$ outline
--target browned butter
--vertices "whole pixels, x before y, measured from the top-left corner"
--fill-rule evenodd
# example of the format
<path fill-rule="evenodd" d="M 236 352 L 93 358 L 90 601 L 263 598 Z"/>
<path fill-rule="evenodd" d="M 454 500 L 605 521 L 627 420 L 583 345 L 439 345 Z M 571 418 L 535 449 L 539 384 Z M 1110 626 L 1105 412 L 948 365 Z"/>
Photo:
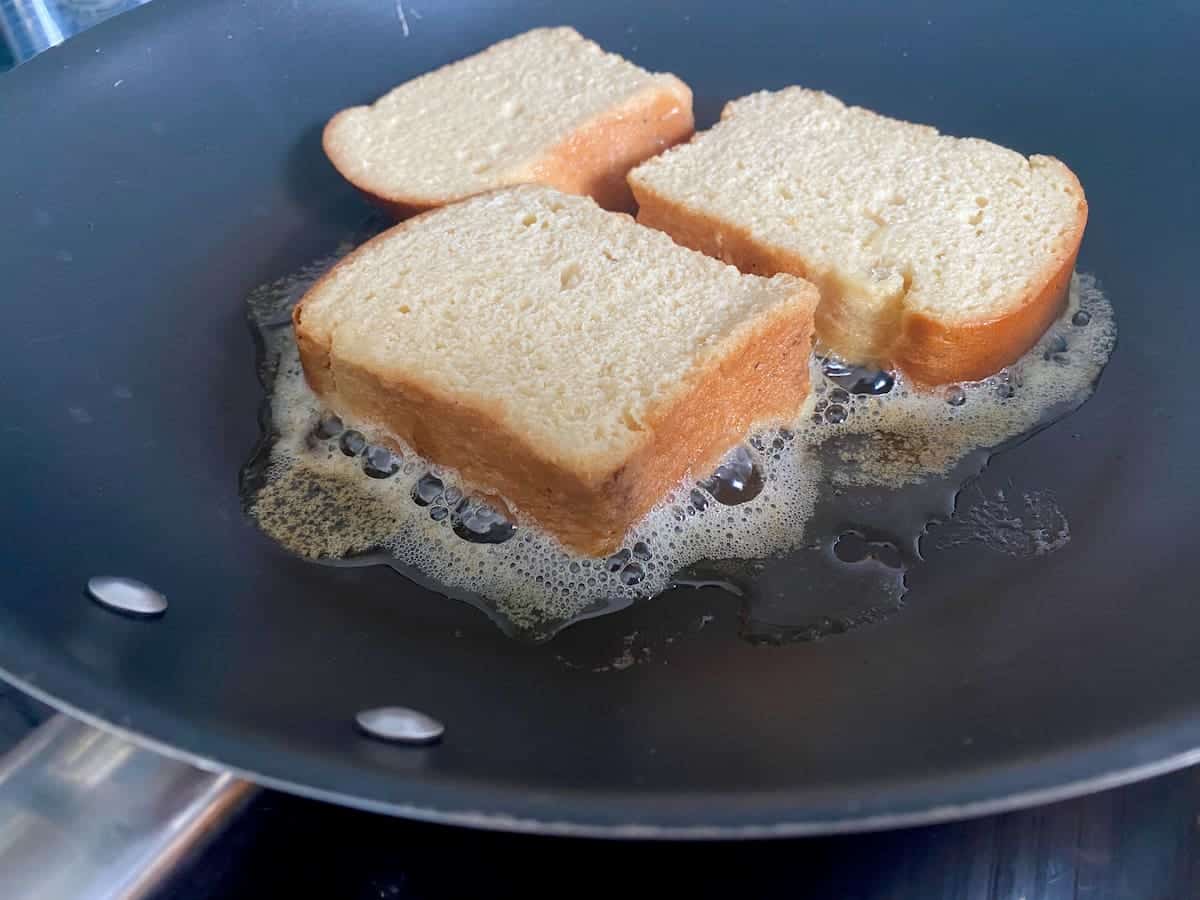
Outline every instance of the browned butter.
<path fill-rule="evenodd" d="M 332 422 L 302 378 L 289 310 L 336 256 L 252 293 L 248 310 L 260 348 L 260 375 L 267 393 L 263 441 L 242 475 L 246 509 L 264 531 L 293 552 L 316 561 L 389 565 L 437 591 L 474 603 L 511 634 L 542 639 L 574 621 L 627 605 L 679 583 L 782 584 L 759 592 L 768 626 L 746 636 L 769 640 L 819 636 L 888 615 L 902 604 L 905 569 L 919 559 L 919 538 L 930 521 L 950 517 L 959 485 L 982 469 L 990 453 L 1076 408 L 1089 397 L 1117 339 L 1112 307 L 1089 275 L 1075 276 L 1065 312 L 1022 360 L 986 381 L 922 392 L 888 373 L 860 378 L 835 362 L 813 358 L 813 392 L 794 426 L 754 435 L 728 457 L 717 478 L 680 485 L 632 530 L 620 552 L 604 560 L 571 554 L 548 534 L 472 501 L 454 475 L 408 452 L 393 456 L 373 449 L 381 433 L 371 422 Z M 835 610 L 815 618 L 775 606 L 805 603 L 805 596 L 836 597 Z"/>

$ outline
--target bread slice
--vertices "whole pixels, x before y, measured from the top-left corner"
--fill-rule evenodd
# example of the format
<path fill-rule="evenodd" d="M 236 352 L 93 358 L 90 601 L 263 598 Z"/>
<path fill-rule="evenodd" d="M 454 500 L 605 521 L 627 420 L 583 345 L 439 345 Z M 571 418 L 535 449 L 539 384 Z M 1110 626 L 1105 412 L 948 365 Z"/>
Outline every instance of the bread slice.
<path fill-rule="evenodd" d="M 818 344 L 851 362 L 897 366 L 918 381 L 931 384 L 980 379 L 1015 361 L 1034 343 L 1061 310 L 1086 222 L 1087 205 L 1078 179 L 1062 162 L 1046 156 L 1026 157 L 986 141 L 942 136 L 933 128 L 890 119 L 819 92 L 793 87 L 781 91 L 757 93 L 727 104 L 716 127 L 630 173 L 629 180 L 640 207 L 638 221 L 668 232 L 679 242 L 758 274 L 793 273 L 814 281 L 822 294 L 816 321 Z"/>
<path fill-rule="evenodd" d="M 608 209 L 632 210 L 632 198 L 624 176 L 634 165 L 689 137 L 693 132 L 692 91 L 674 75 L 649 73 L 565 27 L 536 29 L 498 43 L 480 53 L 401 84 L 371 105 L 339 111 L 327 124 L 323 138 L 325 152 L 342 176 L 399 217 L 449 203 L 478 193 L 520 183 L 544 183 L 566 192 L 590 195 Z"/>
<path fill-rule="evenodd" d="M 807 394 L 815 287 L 793 276 L 755 277 L 674 243 L 665 234 L 637 225 L 628 215 L 605 212 L 591 200 L 531 184 L 487 194 L 407 220 L 352 252 L 306 293 L 294 311 L 294 325 L 306 378 L 331 409 L 350 420 L 372 421 L 428 459 L 456 469 L 473 489 L 500 496 L 519 517 L 535 521 L 577 552 L 602 555 L 617 547 L 629 528 L 688 474 L 702 478 L 755 424 L 795 419 Z"/>

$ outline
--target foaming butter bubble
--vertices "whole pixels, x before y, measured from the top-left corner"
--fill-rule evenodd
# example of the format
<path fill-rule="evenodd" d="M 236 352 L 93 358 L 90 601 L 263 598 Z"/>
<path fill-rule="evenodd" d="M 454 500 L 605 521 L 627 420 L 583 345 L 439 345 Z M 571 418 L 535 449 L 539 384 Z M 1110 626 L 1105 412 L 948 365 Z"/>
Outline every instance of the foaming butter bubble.
<path fill-rule="evenodd" d="M 863 486 L 895 488 L 943 477 L 970 451 L 996 447 L 1084 401 L 1116 341 L 1111 308 L 1088 277 L 1073 284 L 1069 308 L 1033 351 L 1006 372 L 983 382 L 921 392 L 888 373 L 860 373 L 833 362 L 813 359 L 813 390 L 796 425 L 755 435 L 730 453 L 712 476 L 679 486 L 634 527 L 618 551 L 604 560 L 582 557 L 494 501 L 473 497 L 453 473 L 423 460 L 371 421 L 342 421 L 324 408 L 303 377 L 290 320 L 291 308 L 311 283 L 336 260 L 336 256 L 255 292 L 249 300 L 250 315 L 261 343 L 261 376 L 270 398 L 263 443 L 242 477 L 248 509 L 265 531 L 294 552 L 316 560 L 385 563 L 446 594 L 473 602 L 510 632 L 543 637 L 570 623 L 666 590 L 677 574 L 702 560 L 775 560 L 774 566 L 795 551 L 823 547 L 835 578 L 840 566 L 830 550 L 837 535 L 816 532 L 846 525 L 844 502 Z M 914 545 L 929 516 L 915 515 L 902 527 L 854 511 L 868 533 L 914 531 L 894 536 L 897 546 Z M 804 584 L 824 584 L 822 579 L 786 578 L 794 593 L 805 597 Z"/>
<path fill-rule="evenodd" d="M 608 558 L 592 559 L 570 552 L 551 536 L 518 521 L 514 529 L 504 512 L 468 495 L 454 473 L 423 460 L 371 422 L 345 423 L 364 436 L 367 448 L 352 456 L 343 451 L 339 437 L 329 436 L 328 415 L 303 378 L 294 342 L 280 349 L 271 412 L 276 434 L 263 484 L 253 499 L 252 512 L 265 531 L 295 552 L 317 559 L 382 553 L 401 566 L 414 568 L 455 594 L 483 596 L 518 631 L 545 632 L 578 617 L 665 590 L 677 570 L 704 558 L 754 558 L 799 544 L 815 498 L 820 466 L 792 437 L 769 436 L 768 452 L 741 446 L 731 453 L 722 473 L 700 486 L 689 483 L 673 492 L 630 532 L 620 550 Z M 362 468 L 370 447 L 398 446 L 401 466 L 387 478 L 367 477 Z"/>
<path fill-rule="evenodd" d="M 1066 309 L 1033 349 L 1012 366 L 982 381 L 921 390 L 908 385 L 900 376 L 886 395 L 855 394 L 838 387 L 829 375 L 815 376 L 812 409 L 800 436 L 807 444 L 837 442 L 835 458 L 829 461 L 829 475 L 835 483 L 897 487 L 944 474 L 966 455 L 979 449 L 995 449 L 1075 409 L 1089 397 L 1117 341 L 1113 309 L 1090 275 L 1073 278 Z"/>

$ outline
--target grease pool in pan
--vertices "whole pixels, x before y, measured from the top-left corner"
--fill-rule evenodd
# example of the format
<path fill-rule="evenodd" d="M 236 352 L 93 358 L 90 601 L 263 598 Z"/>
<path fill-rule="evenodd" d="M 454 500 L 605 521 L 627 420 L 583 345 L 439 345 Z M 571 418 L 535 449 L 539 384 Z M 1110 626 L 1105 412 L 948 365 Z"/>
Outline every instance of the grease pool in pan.
<path fill-rule="evenodd" d="M 245 508 L 268 534 L 298 555 L 333 565 L 386 564 L 433 590 L 474 604 L 512 636 L 541 640 L 577 620 L 619 609 L 677 584 L 719 584 L 743 597 L 743 636 L 760 642 L 811 639 L 884 618 L 903 604 L 906 569 L 920 560 L 919 540 L 929 522 L 950 518 L 958 489 L 984 467 L 991 454 L 1064 416 L 1089 397 L 1117 339 L 1112 307 L 1089 275 L 1075 277 L 1067 309 L 1021 361 L 985 381 L 920 392 L 892 373 L 869 373 L 813 357 L 813 392 L 794 426 L 751 435 L 708 479 L 680 485 L 628 535 L 622 549 L 607 559 L 589 559 L 566 551 L 554 539 L 465 491 L 453 474 L 394 444 L 371 422 L 342 422 L 330 416 L 303 381 L 289 313 L 304 292 L 342 253 L 252 292 L 247 307 L 259 350 L 259 374 L 266 393 L 262 414 L 263 439 L 241 476 Z"/>

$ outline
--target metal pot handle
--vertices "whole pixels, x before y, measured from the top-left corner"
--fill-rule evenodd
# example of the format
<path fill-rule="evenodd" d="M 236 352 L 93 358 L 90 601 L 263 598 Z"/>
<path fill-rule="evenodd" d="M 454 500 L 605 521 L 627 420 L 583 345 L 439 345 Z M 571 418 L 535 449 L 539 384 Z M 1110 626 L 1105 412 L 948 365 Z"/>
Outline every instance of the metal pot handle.
<path fill-rule="evenodd" d="M 0 898 L 47 900 L 129 900 L 146 896 L 221 829 L 254 792 L 254 787 L 228 773 L 208 772 L 140 747 L 124 738 L 59 714 L 49 719 L 0 760 Z"/>
<path fill-rule="evenodd" d="M 108 18 L 141 5 L 149 0 L 0 0 L 0 35 L 8 46 L 17 64 L 27 61 L 39 53 Z"/>

